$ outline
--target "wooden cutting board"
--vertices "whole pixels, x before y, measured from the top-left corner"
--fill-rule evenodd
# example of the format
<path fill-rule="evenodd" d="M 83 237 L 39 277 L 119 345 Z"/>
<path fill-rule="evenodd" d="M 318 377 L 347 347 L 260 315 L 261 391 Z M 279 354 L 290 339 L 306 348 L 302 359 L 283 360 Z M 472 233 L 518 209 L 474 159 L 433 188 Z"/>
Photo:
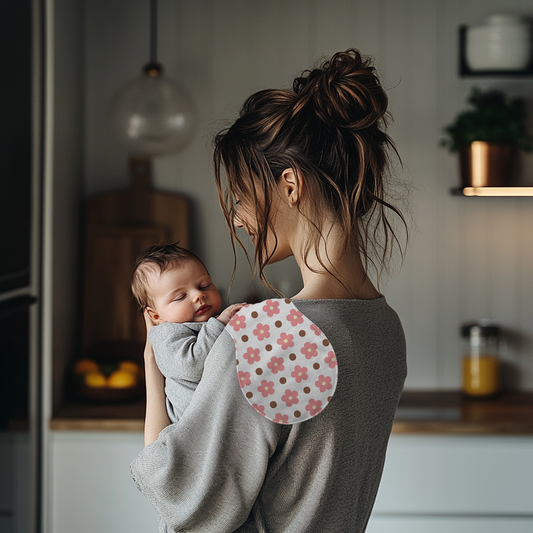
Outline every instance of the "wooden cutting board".
<path fill-rule="evenodd" d="M 187 249 L 189 245 L 189 204 L 186 198 L 178 194 L 152 190 L 151 185 L 151 161 L 132 158 L 130 162 L 131 188 L 127 190 L 102 193 L 94 196 L 87 201 L 85 209 L 85 228 L 83 294 L 82 341 L 84 353 L 90 346 L 103 342 L 122 340 L 144 342 L 146 335 L 144 322 L 130 289 L 132 270 L 136 258 L 151 244 L 178 242 Z"/>

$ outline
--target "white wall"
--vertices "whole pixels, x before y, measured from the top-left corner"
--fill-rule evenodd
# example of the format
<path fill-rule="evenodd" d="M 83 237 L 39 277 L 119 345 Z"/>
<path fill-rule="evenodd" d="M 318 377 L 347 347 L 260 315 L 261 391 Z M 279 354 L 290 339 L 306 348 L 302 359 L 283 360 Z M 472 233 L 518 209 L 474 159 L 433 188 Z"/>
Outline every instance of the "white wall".
<path fill-rule="evenodd" d="M 410 184 L 411 243 L 402 270 L 381 287 L 403 320 L 409 342 L 409 388 L 458 388 L 461 346 L 457 328 L 462 321 L 484 317 L 495 319 L 513 332 L 513 342 L 504 357 L 518 372 L 517 383 L 523 388 L 533 389 L 533 284 L 530 279 L 533 265 L 533 199 L 471 199 L 451 197 L 448 190 L 457 184 L 456 160 L 438 147 L 441 130 L 465 104 L 465 98 L 473 85 L 498 87 L 533 100 L 533 80 L 461 79 L 457 73 L 457 45 L 458 25 L 478 23 L 486 15 L 503 10 L 533 15 L 531 0 L 271 0 L 264 2 L 245 0 L 160 0 L 160 57 L 169 75 L 179 80 L 194 96 L 200 111 L 200 129 L 191 145 L 183 153 L 155 160 L 155 183 L 158 188 L 179 191 L 192 201 L 193 249 L 203 257 L 217 284 L 224 289 L 228 286 L 233 262 L 225 225 L 217 203 L 211 163 L 211 135 L 234 117 L 244 98 L 259 88 L 287 86 L 293 76 L 312 64 L 317 58 L 353 46 L 374 57 L 389 95 L 395 121 L 390 130 L 405 163 L 400 176 Z M 114 91 L 137 74 L 148 57 L 148 0 L 86 0 L 85 113 L 85 194 L 127 186 L 126 156 L 114 147 L 105 124 L 106 107 Z M 289 294 L 298 291 L 299 281 L 294 264 L 272 267 L 272 281 L 286 286 Z M 232 298 L 238 301 L 247 295 L 249 280 L 246 268 L 240 269 Z M 527 181 L 533 184 L 533 164 L 526 158 Z"/>

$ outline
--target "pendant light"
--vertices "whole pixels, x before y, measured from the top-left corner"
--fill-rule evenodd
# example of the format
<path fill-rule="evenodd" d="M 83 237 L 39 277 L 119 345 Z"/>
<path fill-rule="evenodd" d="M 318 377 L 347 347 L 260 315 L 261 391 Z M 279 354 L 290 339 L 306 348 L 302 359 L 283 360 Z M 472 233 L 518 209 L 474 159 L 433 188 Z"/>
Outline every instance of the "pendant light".
<path fill-rule="evenodd" d="M 157 0 L 150 0 L 150 61 L 141 70 L 141 77 L 128 82 L 113 97 L 109 114 L 110 124 L 114 137 L 123 148 L 132 156 L 144 158 L 174 153 L 185 147 L 191 139 L 195 129 L 196 113 L 194 104 L 190 96 L 179 84 L 165 76 L 163 67 L 157 60 Z"/>

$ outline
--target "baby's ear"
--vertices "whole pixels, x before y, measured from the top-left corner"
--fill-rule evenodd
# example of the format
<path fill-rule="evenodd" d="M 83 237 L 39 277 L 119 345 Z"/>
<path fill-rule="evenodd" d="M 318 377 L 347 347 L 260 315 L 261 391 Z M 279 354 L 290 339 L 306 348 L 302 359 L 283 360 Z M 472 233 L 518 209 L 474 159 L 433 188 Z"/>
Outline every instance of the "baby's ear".
<path fill-rule="evenodd" d="M 160 317 L 151 307 L 147 306 L 146 305 L 146 310 L 151 319 L 154 323 L 154 324 L 158 325 L 164 322 L 160 319 Z"/>

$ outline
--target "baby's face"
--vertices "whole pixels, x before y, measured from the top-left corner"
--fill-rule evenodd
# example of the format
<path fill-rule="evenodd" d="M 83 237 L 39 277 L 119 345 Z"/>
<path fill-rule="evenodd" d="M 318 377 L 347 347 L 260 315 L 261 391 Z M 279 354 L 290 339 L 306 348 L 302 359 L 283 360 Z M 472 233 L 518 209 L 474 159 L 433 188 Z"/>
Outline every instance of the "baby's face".
<path fill-rule="evenodd" d="M 148 307 L 149 314 L 156 323 L 169 322 L 179 323 L 188 322 L 204 322 L 219 313 L 222 304 L 220 295 L 205 268 L 199 261 L 189 260 L 180 268 L 169 270 L 159 275 L 155 274 L 149 284 L 149 292 L 154 305 Z"/>

